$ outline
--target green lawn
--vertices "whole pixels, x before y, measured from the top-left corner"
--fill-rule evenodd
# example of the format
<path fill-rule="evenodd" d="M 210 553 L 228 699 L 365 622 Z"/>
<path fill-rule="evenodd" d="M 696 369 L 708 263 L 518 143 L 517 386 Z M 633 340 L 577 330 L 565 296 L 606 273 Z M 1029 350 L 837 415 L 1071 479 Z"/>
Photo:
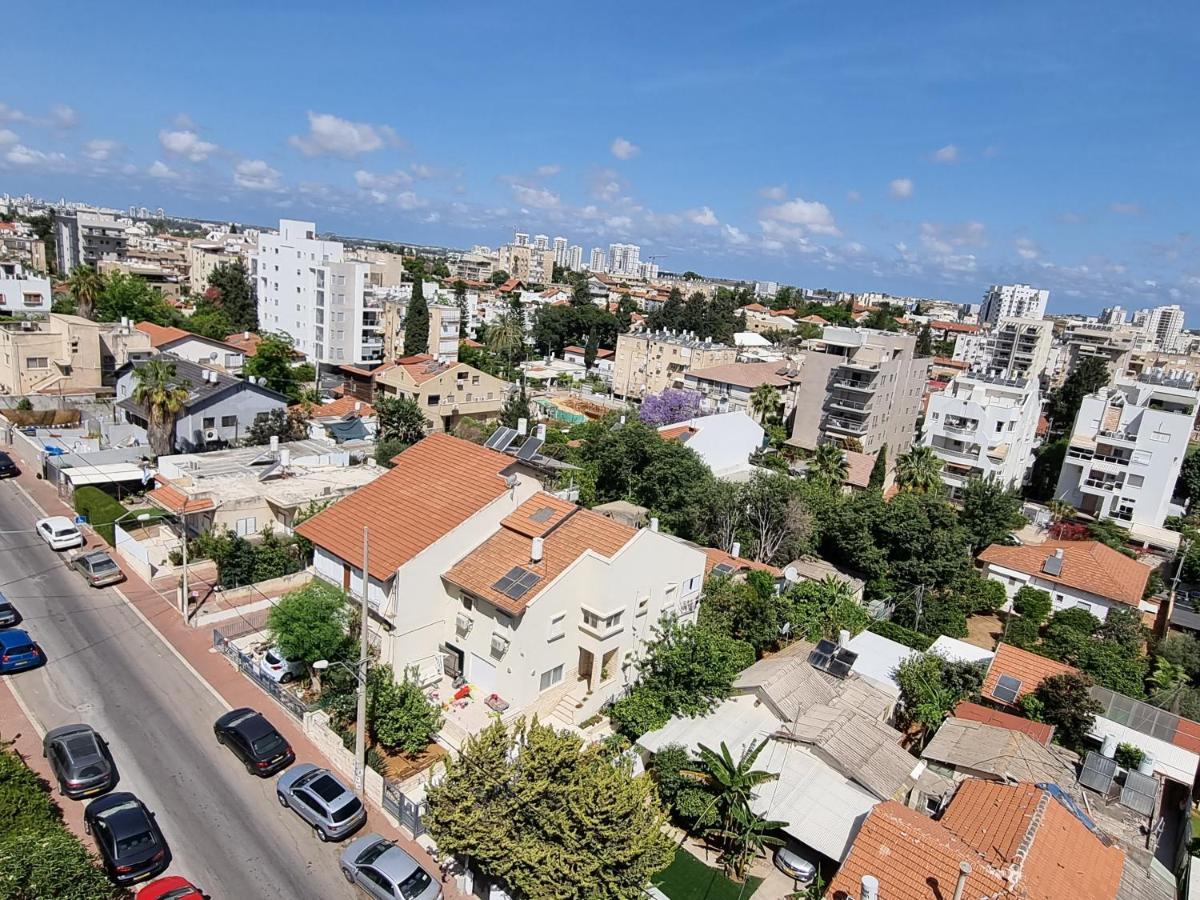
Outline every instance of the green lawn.
<path fill-rule="evenodd" d="M 761 883 L 761 879 L 751 876 L 744 885 L 726 878 L 720 869 L 710 868 L 683 848 L 678 848 L 672 863 L 653 879 L 653 883 L 672 900 L 744 900 L 750 898 Z"/>

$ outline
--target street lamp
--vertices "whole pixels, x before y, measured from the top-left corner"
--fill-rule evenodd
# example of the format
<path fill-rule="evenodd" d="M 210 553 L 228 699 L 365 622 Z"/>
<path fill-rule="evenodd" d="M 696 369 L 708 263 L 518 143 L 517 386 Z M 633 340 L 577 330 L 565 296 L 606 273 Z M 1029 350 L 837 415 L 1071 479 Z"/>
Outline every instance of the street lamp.
<path fill-rule="evenodd" d="M 364 657 L 352 665 L 343 661 L 316 660 L 311 666 L 317 671 L 326 671 L 331 665 L 343 667 L 355 677 L 358 687 L 358 704 L 355 727 L 355 764 L 354 781 L 359 792 L 365 794 L 365 705 L 367 681 L 367 667 L 369 659 Z"/>

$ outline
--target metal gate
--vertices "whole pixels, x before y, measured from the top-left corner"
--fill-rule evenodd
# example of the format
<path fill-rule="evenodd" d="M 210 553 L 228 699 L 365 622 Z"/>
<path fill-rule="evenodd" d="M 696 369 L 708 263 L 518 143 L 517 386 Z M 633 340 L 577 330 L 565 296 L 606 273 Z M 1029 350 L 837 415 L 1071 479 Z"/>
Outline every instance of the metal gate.
<path fill-rule="evenodd" d="M 385 779 L 383 791 L 382 804 L 385 811 L 397 818 L 402 826 L 415 838 L 424 834 L 426 830 L 421 820 L 424 804 L 406 796 L 396 785 Z"/>

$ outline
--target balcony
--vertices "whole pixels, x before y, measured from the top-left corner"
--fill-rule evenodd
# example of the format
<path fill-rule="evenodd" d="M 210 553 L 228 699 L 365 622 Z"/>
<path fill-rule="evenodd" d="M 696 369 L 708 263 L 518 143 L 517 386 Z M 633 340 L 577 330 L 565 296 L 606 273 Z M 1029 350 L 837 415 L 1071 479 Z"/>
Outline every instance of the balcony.
<path fill-rule="evenodd" d="M 1130 433 L 1122 431 L 1102 430 L 1098 431 L 1098 437 L 1110 441 L 1126 445 L 1136 445 L 1137 441 L 1137 433 Z"/>
<path fill-rule="evenodd" d="M 960 434 L 971 436 L 975 435 L 978 429 L 978 423 L 970 424 L 953 424 L 949 421 L 945 421 L 942 425 L 940 430 L 947 433 Z"/>
<path fill-rule="evenodd" d="M 874 379 L 865 379 L 835 378 L 831 383 L 833 387 L 855 390 L 864 392 L 873 393 L 878 389 Z"/>
<path fill-rule="evenodd" d="M 867 423 L 854 421 L 833 417 L 827 417 L 824 424 L 824 429 L 847 433 L 854 435 L 862 435 L 866 433 L 868 429 Z"/>
<path fill-rule="evenodd" d="M 966 460 L 978 465 L 980 457 L 980 448 L 976 444 L 973 451 L 966 448 L 956 448 L 935 444 L 930 447 L 937 455 L 944 458 Z"/>
<path fill-rule="evenodd" d="M 583 613 L 579 626 L 581 631 L 598 641 L 605 641 L 620 634 L 624 629 L 623 616 L 624 610 L 607 613 L 600 613 L 584 606 Z"/>
<path fill-rule="evenodd" d="M 1109 493 L 1119 490 L 1123 487 L 1123 483 L 1110 480 L 1105 480 L 1089 478 L 1080 484 L 1080 490 L 1089 489 L 1102 492 Z"/>
<path fill-rule="evenodd" d="M 870 410 L 869 404 L 865 402 L 851 400 L 833 395 L 827 402 L 827 408 L 832 409 L 836 409 L 862 415 L 869 414 Z"/>

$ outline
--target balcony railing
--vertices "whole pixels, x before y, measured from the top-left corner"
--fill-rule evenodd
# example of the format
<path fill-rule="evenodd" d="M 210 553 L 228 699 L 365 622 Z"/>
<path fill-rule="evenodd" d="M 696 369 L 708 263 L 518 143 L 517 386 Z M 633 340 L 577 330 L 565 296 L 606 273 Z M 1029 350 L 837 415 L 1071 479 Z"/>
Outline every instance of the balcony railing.
<path fill-rule="evenodd" d="M 874 380 L 835 378 L 832 382 L 832 386 L 836 387 L 867 392 L 874 392 L 878 389 Z"/>
<path fill-rule="evenodd" d="M 1096 479 L 1088 479 L 1084 481 L 1083 486 L 1090 488 L 1111 492 L 1119 489 L 1123 487 L 1123 483 Z"/>
<path fill-rule="evenodd" d="M 944 422 L 941 430 L 946 432 L 970 435 L 974 435 L 978 429 L 978 423 L 971 425 L 966 425 L 952 424 L 949 422 Z"/>
<path fill-rule="evenodd" d="M 867 423 L 863 422 L 854 422 L 844 419 L 833 417 L 827 417 L 824 427 L 828 430 L 834 430 L 858 435 L 865 434 L 868 429 Z"/>
<path fill-rule="evenodd" d="M 934 444 L 931 448 L 937 455 L 957 459 L 968 460 L 978 465 L 980 457 L 980 451 L 978 447 L 973 451 L 965 449 L 957 449 L 950 447 Z"/>
<path fill-rule="evenodd" d="M 840 397 L 834 396 L 829 399 L 828 404 L 829 408 L 833 408 L 864 414 L 869 412 L 870 408 L 868 404 L 864 402 L 850 400 Z"/>
<path fill-rule="evenodd" d="M 1131 433 L 1122 431 L 1106 430 L 1102 429 L 1098 432 L 1098 436 L 1105 439 L 1119 441 L 1125 443 L 1136 443 L 1137 439 L 1137 432 Z"/>

